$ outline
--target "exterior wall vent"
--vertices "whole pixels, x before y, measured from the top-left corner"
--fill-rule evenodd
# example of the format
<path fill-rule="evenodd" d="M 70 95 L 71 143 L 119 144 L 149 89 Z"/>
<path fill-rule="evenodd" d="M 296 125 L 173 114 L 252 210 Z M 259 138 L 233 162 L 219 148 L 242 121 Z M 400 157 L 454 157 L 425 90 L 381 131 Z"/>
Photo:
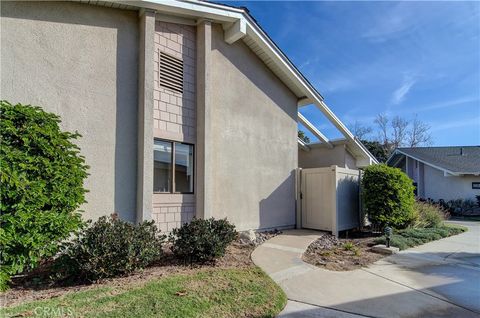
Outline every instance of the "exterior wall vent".
<path fill-rule="evenodd" d="M 160 86 L 174 91 L 178 93 L 183 93 L 183 61 L 179 59 L 165 53 L 160 52 Z"/>

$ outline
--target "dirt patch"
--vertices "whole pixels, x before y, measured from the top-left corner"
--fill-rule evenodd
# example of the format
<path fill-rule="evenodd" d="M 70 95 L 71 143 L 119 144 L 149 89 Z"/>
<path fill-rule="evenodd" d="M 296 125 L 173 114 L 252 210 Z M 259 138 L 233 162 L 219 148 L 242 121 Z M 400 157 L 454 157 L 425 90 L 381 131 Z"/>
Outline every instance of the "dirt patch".
<path fill-rule="evenodd" d="M 160 278 L 175 274 L 190 273 L 216 268 L 244 268 L 254 266 L 251 260 L 250 255 L 255 248 L 256 244 L 245 244 L 239 241 L 235 241 L 227 248 L 226 255 L 218 260 L 214 263 L 201 265 L 187 265 L 182 263 L 175 259 L 167 247 L 165 253 L 165 257 L 158 263 L 141 271 L 125 277 L 104 280 L 91 284 L 86 285 L 62 286 L 49 279 L 48 263 L 46 263 L 35 271 L 25 276 L 14 278 L 12 282 L 12 288 L 0 296 L 1 300 L 0 305 L 5 306 L 11 306 L 36 300 L 47 299 L 58 297 L 67 293 L 81 291 L 99 287 L 114 287 L 114 291 L 119 292 L 124 289 L 129 288 L 135 285 L 141 286 L 151 280 Z"/>
<path fill-rule="evenodd" d="M 375 236 L 370 236 L 360 233 L 356 237 L 348 239 L 344 238 L 338 239 L 329 234 L 324 234 L 319 238 L 309 245 L 303 256 L 304 261 L 313 265 L 330 270 L 339 271 L 347 271 L 367 266 L 371 264 L 385 256 L 372 251 L 371 247 L 375 245 Z"/>

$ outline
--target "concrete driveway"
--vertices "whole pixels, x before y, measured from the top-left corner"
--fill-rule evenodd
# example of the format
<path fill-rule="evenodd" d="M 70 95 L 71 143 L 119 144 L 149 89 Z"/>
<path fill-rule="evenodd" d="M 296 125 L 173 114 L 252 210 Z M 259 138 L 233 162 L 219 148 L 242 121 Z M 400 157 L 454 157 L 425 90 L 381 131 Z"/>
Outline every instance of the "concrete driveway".
<path fill-rule="evenodd" d="M 321 269 L 303 262 L 300 257 L 308 245 L 318 237 L 321 232 L 305 230 L 291 230 L 271 239 L 260 246 L 252 253 L 252 260 L 270 275 L 286 292 L 289 302 L 279 317 L 480 317 L 480 223 L 468 222 L 454 222 L 468 227 L 469 231 L 459 235 L 433 242 L 401 252 L 396 255 L 385 258 L 366 268 L 347 272 L 337 272 Z"/>

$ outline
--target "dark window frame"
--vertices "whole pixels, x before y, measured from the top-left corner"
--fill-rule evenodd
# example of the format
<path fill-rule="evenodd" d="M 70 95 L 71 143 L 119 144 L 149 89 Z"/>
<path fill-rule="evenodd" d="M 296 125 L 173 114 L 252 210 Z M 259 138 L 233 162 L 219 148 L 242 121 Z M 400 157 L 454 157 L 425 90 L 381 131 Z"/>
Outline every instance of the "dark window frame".
<path fill-rule="evenodd" d="M 154 145 L 156 140 L 158 141 L 170 143 L 172 148 L 171 155 L 171 162 L 172 166 L 171 173 L 171 192 L 165 192 L 153 191 L 154 194 L 194 194 L 195 192 L 195 150 L 195 144 L 164 139 L 158 138 L 154 138 Z M 192 161 L 193 171 L 192 175 L 193 179 L 192 192 L 180 192 L 176 191 L 175 174 L 175 152 L 176 148 L 175 144 L 182 144 L 187 145 L 192 147 L 193 154 Z"/>

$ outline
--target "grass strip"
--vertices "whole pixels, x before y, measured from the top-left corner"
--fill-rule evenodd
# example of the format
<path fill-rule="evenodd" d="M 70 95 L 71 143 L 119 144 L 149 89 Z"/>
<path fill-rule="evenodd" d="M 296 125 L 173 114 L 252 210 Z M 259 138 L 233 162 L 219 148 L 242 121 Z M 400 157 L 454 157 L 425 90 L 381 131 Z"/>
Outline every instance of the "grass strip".
<path fill-rule="evenodd" d="M 275 317 L 285 306 L 287 299 L 283 291 L 260 268 L 251 266 L 243 269 L 216 269 L 201 271 L 190 274 L 179 274 L 151 281 L 140 287 L 125 288 L 113 287 L 101 287 L 82 292 L 70 293 L 52 299 L 32 302 L 13 307 L 0 309 L 0 317 L 137 317 L 246 317 Z"/>

